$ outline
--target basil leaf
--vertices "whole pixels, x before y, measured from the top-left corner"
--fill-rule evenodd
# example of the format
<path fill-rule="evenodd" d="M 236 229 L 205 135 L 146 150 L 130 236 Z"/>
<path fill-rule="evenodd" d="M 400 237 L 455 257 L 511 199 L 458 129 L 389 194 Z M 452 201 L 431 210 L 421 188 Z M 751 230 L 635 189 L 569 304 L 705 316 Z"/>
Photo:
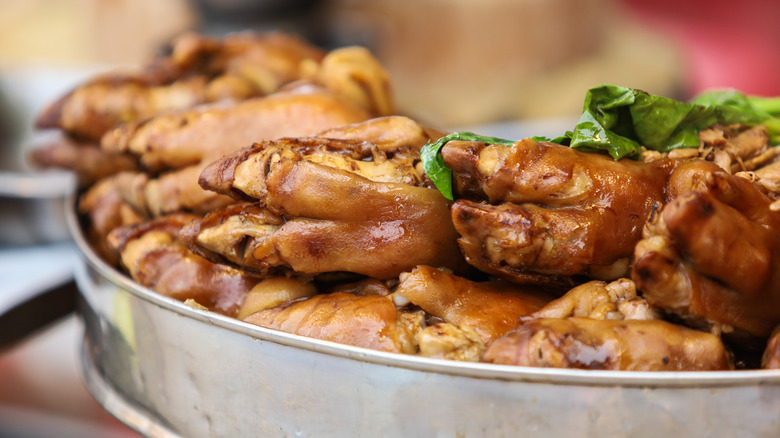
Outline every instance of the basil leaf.
<path fill-rule="evenodd" d="M 506 146 L 510 146 L 515 143 L 514 141 L 491 137 L 477 135 L 469 132 L 456 132 L 445 136 L 433 142 L 429 142 L 423 146 L 420 155 L 424 169 L 427 175 L 446 199 L 454 200 L 452 185 L 452 171 L 444 162 L 441 151 L 444 145 L 450 141 L 479 141 L 489 144 L 494 144 Z"/>

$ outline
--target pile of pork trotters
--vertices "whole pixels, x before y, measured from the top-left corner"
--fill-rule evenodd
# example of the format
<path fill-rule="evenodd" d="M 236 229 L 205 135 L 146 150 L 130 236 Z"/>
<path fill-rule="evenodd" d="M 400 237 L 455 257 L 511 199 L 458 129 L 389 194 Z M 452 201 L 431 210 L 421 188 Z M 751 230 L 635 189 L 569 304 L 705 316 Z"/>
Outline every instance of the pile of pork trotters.
<path fill-rule="evenodd" d="M 780 335 L 771 336 L 780 322 L 780 171 L 764 127 L 716 126 L 700 134 L 700 149 L 621 160 L 525 138 L 508 147 L 473 141 L 451 141 L 442 148 L 443 161 L 453 170 L 454 202 L 444 198 L 425 175 L 420 162 L 420 148 L 448 133 L 425 126 L 397 112 L 387 71 L 366 48 L 350 47 L 324 51 L 292 35 L 239 33 L 217 39 L 189 33 L 173 41 L 171 55 L 159 56 L 138 70 L 110 73 L 87 81 L 51 105 L 39 116 L 38 127 L 59 133 L 32 151 L 32 160 L 41 166 L 74 169 L 82 191 L 77 207 L 88 225 L 85 231 L 97 254 L 144 286 L 188 304 L 275 329 L 365 348 L 448 359 L 531 366 L 626 370 L 710 370 L 780 366 Z"/>

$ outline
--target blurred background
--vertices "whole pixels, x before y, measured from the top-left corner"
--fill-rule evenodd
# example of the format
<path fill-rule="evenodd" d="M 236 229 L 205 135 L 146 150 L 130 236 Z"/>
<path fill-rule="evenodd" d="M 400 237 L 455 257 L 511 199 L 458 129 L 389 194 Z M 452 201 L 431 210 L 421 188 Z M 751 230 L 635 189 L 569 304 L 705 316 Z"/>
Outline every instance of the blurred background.
<path fill-rule="evenodd" d="M 31 201 L 60 201 L 72 185 L 69 175 L 37 173 L 24 157 L 37 134 L 31 126 L 41 107 L 97 72 L 137 66 L 164 50 L 172 37 L 189 30 L 217 36 L 240 30 L 296 32 L 324 49 L 356 44 L 368 47 L 390 72 L 399 109 L 422 122 L 444 129 L 490 130 L 520 124 L 527 128 L 561 126 L 560 121 L 576 120 L 587 88 L 603 83 L 616 83 L 683 100 L 707 88 L 734 87 L 751 94 L 780 95 L 780 85 L 773 73 L 780 70 L 780 28 L 768 21 L 776 17 L 780 4 L 769 0 L 735 3 L 725 0 L 693 1 L 591 0 L 10 0 L 0 0 L 0 284 L 0 312 L 38 291 L 68 280 L 76 256 L 55 208 L 30 207 Z M 132 432 L 103 412 L 80 383 L 79 355 L 81 328 L 78 318 L 71 315 L 24 339 L 0 346 L 0 437 L 135 436 Z"/>

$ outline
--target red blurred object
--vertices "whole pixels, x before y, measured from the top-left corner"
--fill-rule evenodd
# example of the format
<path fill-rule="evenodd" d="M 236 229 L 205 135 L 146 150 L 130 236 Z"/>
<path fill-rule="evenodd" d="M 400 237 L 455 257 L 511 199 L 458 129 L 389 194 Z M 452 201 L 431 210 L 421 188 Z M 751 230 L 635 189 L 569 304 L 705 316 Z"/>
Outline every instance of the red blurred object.
<path fill-rule="evenodd" d="M 780 12 L 780 2 L 773 0 L 752 0 L 737 2 L 730 0 L 692 0 L 688 1 L 672 0 L 622 0 L 638 17 L 657 29 L 668 33 L 679 42 L 688 61 L 688 79 L 685 92 L 691 96 L 706 89 L 717 88 L 735 88 L 745 93 L 763 96 L 780 96 L 780 27 L 776 22 Z"/>

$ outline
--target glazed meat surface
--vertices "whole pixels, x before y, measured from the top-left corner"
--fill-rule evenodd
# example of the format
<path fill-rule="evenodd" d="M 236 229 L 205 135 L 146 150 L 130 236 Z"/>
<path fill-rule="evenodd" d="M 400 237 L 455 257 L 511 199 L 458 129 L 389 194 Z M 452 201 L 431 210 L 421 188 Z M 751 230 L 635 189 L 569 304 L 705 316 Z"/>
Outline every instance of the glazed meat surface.
<path fill-rule="evenodd" d="M 300 65 L 306 60 L 319 63 L 325 55 L 322 51 L 294 36 L 278 33 L 262 34 L 238 33 L 219 39 L 193 34 L 185 34 L 173 41 L 172 55 L 155 59 L 138 72 L 115 72 L 96 77 L 81 85 L 45 109 L 36 122 L 39 128 L 59 128 L 73 136 L 98 141 L 105 132 L 118 124 L 172 110 L 192 107 L 202 103 L 223 100 L 241 100 L 254 96 L 269 94 L 284 84 L 300 78 Z"/>
<path fill-rule="evenodd" d="M 725 370 L 733 368 L 729 354 L 718 336 L 688 328 L 661 320 L 607 320 L 573 317 L 569 318 L 536 319 L 530 320 L 489 346 L 483 357 L 483 361 L 499 364 L 544 367 L 637 371 L 688 371 Z"/>
<path fill-rule="evenodd" d="M 152 176 L 144 189 L 146 202 L 145 210 L 152 216 L 183 210 L 204 213 L 229 202 L 225 199 L 219 200 L 218 194 L 203 190 L 198 184 L 198 176 L 210 161 L 258 141 L 287 136 L 308 136 L 333 127 L 360 121 L 370 118 L 366 111 L 348 101 L 325 90 L 314 88 L 295 90 L 266 97 L 248 100 L 235 105 L 193 109 L 182 113 L 173 113 L 157 117 L 146 122 L 130 123 L 118 128 L 103 141 L 104 150 L 118 152 L 129 152 L 136 155 L 147 169 L 166 170 L 157 177 Z"/>
<path fill-rule="evenodd" d="M 370 118 L 370 110 L 361 106 L 365 101 L 377 106 L 381 102 L 383 112 L 392 101 L 389 97 L 376 96 L 369 98 L 350 89 L 349 96 L 334 92 L 324 86 L 308 82 L 273 94 L 236 103 L 221 103 L 159 114 L 154 117 L 129 122 L 115 128 L 103 137 L 102 150 L 84 142 L 87 153 L 79 152 L 79 159 L 74 159 L 74 149 L 83 145 L 65 137 L 62 147 L 39 151 L 50 164 L 75 169 L 86 183 L 97 181 L 80 201 L 80 211 L 88 215 L 90 240 L 103 257 L 112 264 L 118 261 L 117 254 L 104 242 L 108 233 L 116 227 L 163 215 L 184 211 L 201 214 L 235 203 L 232 198 L 201 188 L 198 181 L 201 171 L 211 160 L 261 140 L 286 136 L 306 136 L 340 127 L 332 134 L 348 137 L 356 134 L 351 124 Z M 334 52 L 326 64 L 312 63 L 305 68 L 307 76 L 345 90 L 349 78 L 373 83 L 369 90 L 389 92 L 389 85 L 380 83 L 387 80 L 382 69 L 367 52 L 349 48 Z M 133 171 L 126 170 L 122 161 L 105 159 L 118 156 L 136 167 Z M 349 75 L 350 68 L 367 68 L 363 75 Z M 408 135 L 423 135 L 423 129 L 414 124 L 417 131 Z M 373 134 L 382 139 L 375 127 Z M 421 145 L 425 140 L 416 139 Z"/>
<path fill-rule="evenodd" d="M 569 287 L 573 275 L 587 276 L 598 279 L 614 279 L 626 274 L 635 243 L 641 238 L 642 227 L 656 205 L 662 202 L 664 185 L 676 162 L 664 159 L 645 164 L 628 160 L 615 161 L 604 155 L 581 152 L 564 146 L 526 139 L 509 147 L 473 142 L 449 142 L 442 149 L 443 160 L 453 169 L 455 190 L 461 198 L 452 206 L 452 219 L 460 236 L 460 247 L 471 264 L 483 271 L 515 282 L 550 284 Z"/>
<path fill-rule="evenodd" d="M 117 265 L 119 260 L 118 255 L 114 249 L 110 247 L 107 241 L 107 236 L 112 230 L 121 226 L 134 224 L 142 222 L 145 218 L 138 214 L 135 208 L 127 202 L 121 191 L 122 184 L 117 183 L 118 178 L 132 178 L 132 174 L 126 174 L 121 173 L 112 177 L 104 178 L 93 185 L 80 197 L 78 207 L 79 212 L 87 216 L 89 220 L 88 222 L 87 237 L 91 245 L 102 258 L 110 264 Z"/>
<path fill-rule="evenodd" d="M 246 322 L 304 336 L 382 351 L 401 352 L 403 341 L 399 337 L 398 321 L 399 315 L 390 297 L 373 295 L 359 296 L 343 292 L 336 292 L 329 294 L 321 294 L 299 301 L 257 312 L 245 318 Z"/>
<path fill-rule="evenodd" d="M 447 134 L 397 114 L 389 74 L 367 49 L 352 46 L 325 52 L 291 35 L 240 33 L 217 38 L 188 33 L 173 41 L 171 54 L 158 56 L 139 70 L 104 74 L 85 82 L 45 109 L 36 122 L 40 129 L 56 129 L 61 136 L 30 154 L 38 166 L 74 169 L 83 192 L 78 205 L 91 244 L 104 260 L 124 270 L 136 283 L 198 309 L 212 311 L 267 328 L 363 348 L 442 359 L 540 367 L 643 371 L 700 371 L 758 367 L 780 369 L 780 152 L 770 144 L 771 126 L 717 125 L 698 131 L 699 147 L 652 152 L 645 144 L 639 160 L 621 159 L 528 138 L 513 143 L 459 132 L 449 138 L 480 138 L 503 145 L 472 141 L 435 142 Z M 451 171 L 455 200 L 449 201 L 436 188 L 448 169 L 434 174 L 440 157 Z M 429 151 L 442 151 L 430 168 Z"/>
<path fill-rule="evenodd" d="M 383 116 L 395 114 L 396 110 L 393 92 L 389 75 L 385 69 L 372 54 L 369 50 L 358 46 L 352 46 L 332 50 L 318 63 L 308 60 L 301 63 L 302 79 L 308 80 L 321 85 L 335 93 L 344 97 L 369 111 L 374 116 Z"/>
<path fill-rule="evenodd" d="M 115 228 L 108 237 L 109 245 L 120 254 L 122 265 L 135 281 L 161 294 L 181 301 L 192 300 L 200 305 L 216 312 L 236 317 L 248 293 L 262 279 L 255 275 L 239 271 L 230 267 L 213 263 L 189 251 L 177 238 L 179 229 L 197 216 L 182 213 L 178 213 L 131 225 Z"/>
<path fill-rule="evenodd" d="M 129 171 L 136 171 L 140 169 L 137 158 L 129 154 L 104 151 L 96 144 L 88 142 L 81 142 L 60 133 L 32 146 L 29 153 L 29 159 L 34 166 L 45 169 L 52 168 L 68 169 L 73 171 L 78 179 L 79 187 L 87 187 L 102 179 L 120 172 Z"/>
<path fill-rule="evenodd" d="M 449 204 L 436 190 L 421 186 L 421 178 L 416 169 L 420 147 L 429 140 L 428 131 L 406 118 L 388 117 L 333 129 L 322 135 L 341 138 L 289 138 L 259 143 L 221 158 L 208 166 L 201 175 L 200 182 L 204 188 L 252 202 L 258 205 L 214 211 L 183 233 L 195 250 L 215 260 L 228 260 L 236 265 L 262 272 L 284 268 L 311 274 L 344 271 L 384 279 L 393 278 L 421 263 L 461 270 L 466 267 L 455 242 L 455 233 L 449 220 Z M 377 127 L 395 129 L 395 138 Z M 377 140 L 378 146 L 369 141 Z"/>
<path fill-rule="evenodd" d="M 401 281 L 394 293 L 400 296 L 423 309 L 427 313 L 451 324 L 470 327 L 479 337 L 483 344 L 487 345 L 519 324 L 521 317 L 528 315 L 542 308 L 552 298 L 545 293 L 532 287 L 515 285 L 502 281 L 475 282 L 462 277 L 456 276 L 428 266 L 421 265 L 401 277 Z"/>
<path fill-rule="evenodd" d="M 198 175 L 204 165 L 224 154 L 258 141 L 285 136 L 311 135 L 332 127 L 393 113 L 394 107 L 389 78 L 382 65 L 363 47 L 345 47 L 324 53 L 283 34 L 253 34 L 245 33 L 214 40 L 193 34 L 181 37 L 175 44 L 175 54 L 154 64 L 138 75 L 119 75 L 115 78 L 97 78 L 64 97 L 41 116 L 42 123 L 49 127 L 59 127 L 64 139 L 33 150 L 32 158 L 39 166 L 73 169 L 85 185 L 118 171 L 142 167 L 150 176 L 149 210 L 156 215 L 187 209 L 203 213 L 216 206 L 213 195 L 202 193 L 190 177 Z M 165 81 L 160 75 L 193 74 L 187 80 L 197 80 L 217 75 L 206 88 L 208 98 L 187 103 L 180 97 L 171 108 L 145 108 L 150 105 L 166 105 L 171 84 L 146 90 L 143 84 Z M 64 126 L 71 122 L 76 123 L 75 132 Z M 176 193 L 182 193 L 183 201 L 177 202 Z M 76 151 L 83 160 L 73 159 Z M 87 139 L 77 144 L 75 137 Z M 231 93 L 242 88 L 244 93 Z M 104 151 L 95 148 L 101 143 Z M 96 131 L 88 135 L 84 130 Z"/>
<path fill-rule="evenodd" d="M 299 82 L 272 94 L 245 100 L 240 102 L 203 105 L 185 110 L 166 113 L 120 125 L 101 138 L 103 149 L 119 152 L 130 152 L 140 157 L 142 164 L 151 169 L 176 168 L 196 163 L 206 158 L 215 158 L 258 141 L 288 136 L 308 136 L 341 125 L 362 121 L 375 116 L 388 115 L 375 113 L 358 98 L 353 99 L 323 85 L 309 82 Z"/>
<path fill-rule="evenodd" d="M 382 151 L 370 143 L 356 140 L 343 140 L 318 137 L 311 138 L 289 138 L 259 143 L 221 158 L 208 166 L 200 176 L 200 183 L 204 188 L 239 199 L 250 200 L 254 199 L 271 202 L 275 194 L 268 192 L 273 166 L 285 161 L 305 162 L 304 165 L 315 164 L 349 172 L 375 182 L 381 182 L 417 185 L 422 181 L 414 166 L 414 156 L 408 152 L 395 153 L 390 155 Z M 365 125 L 370 125 L 373 121 L 368 121 Z"/>
<path fill-rule="evenodd" d="M 211 213 L 200 223 L 195 224 L 184 232 L 189 242 L 207 253 L 217 253 L 240 266 L 263 272 L 276 267 L 288 267 L 294 271 L 312 274 L 343 271 L 361 274 L 381 279 L 394 278 L 420 264 L 446 267 L 457 270 L 465 269 L 465 264 L 457 249 L 455 232 L 448 221 L 449 213 L 448 203 L 436 190 L 402 183 L 373 181 L 351 172 L 308 161 L 283 158 L 272 163 L 263 183 L 268 192 L 257 207 L 250 206 L 240 211 L 231 208 Z"/>
<path fill-rule="evenodd" d="M 394 115 L 373 118 L 364 122 L 343 125 L 318 133 L 317 137 L 323 138 L 367 142 L 374 146 L 379 150 L 395 158 L 406 160 L 411 160 L 416 163 L 419 159 L 420 150 L 427 142 L 436 140 L 446 134 L 442 131 L 424 126 L 410 118 L 404 116 Z"/>
<path fill-rule="evenodd" d="M 647 225 L 642 242 L 637 243 L 632 276 L 648 302 L 655 306 L 676 314 L 696 325 L 714 324 L 728 331 L 734 328 L 765 338 L 780 321 L 780 233 L 780 213 L 770 208 L 772 201 L 748 180 L 721 172 L 708 171 L 697 175 L 695 171 L 689 171 L 681 184 L 691 190 L 668 190 L 678 193 Z M 671 178 L 670 184 L 680 183 L 677 178 Z"/>
<path fill-rule="evenodd" d="M 780 369 L 780 325 L 773 332 L 769 339 L 762 357 L 761 364 L 762 369 Z"/>
<path fill-rule="evenodd" d="M 252 314 L 264 310 L 279 306 L 292 301 L 312 296 L 319 292 L 317 288 L 309 279 L 305 279 L 283 276 L 266 276 L 250 289 L 246 296 L 236 317 L 239 319 L 243 319 Z"/>
<path fill-rule="evenodd" d="M 602 281 L 591 281 L 573 288 L 560 297 L 548 303 L 542 308 L 522 319 L 525 320 L 548 318 L 586 317 L 593 319 L 610 319 L 614 320 L 633 319 L 655 319 L 659 317 L 644 299 L 638 295 L 635 284 L 630 280 L 622 278 L 609 283 Z"/>
<path fill-rule="evenodd" d="M 240 200 L 264 199 L 267 193 L 265 178 L 270 161 L 288 157 L 319 163 L 356 173 L 374 181 L 405 183 L 419 185 L 422 176 L 416 170 L 420 148 L 438 134 L 405 117 L 399 116 L 375 118 L 350 124 L 344 124 L 318 133 L 312 138 L 284 138 L 268 142 L 260 142 L 233 152 L 209 164 L 201 174 L 200 183 L 205 189 L 231 196 Z"/>
<path fill-rule="evenodd" d="M 479 335 L 468 326 L 445 322 L 423 311 L 406 305 L 398 306 L 395 302 L 398 298 L 390 294 L 387 285 L 371 278 L 356 282 L 337 285 L 329 292 L 324 292 L 284 303 L 274 307 L 266 307 L 244 318 L 247 322 L 300 335 L 383 351 L 396 352 L 430 357 L 473 362 L 479 361 L 485 347 Z M 264 280 L 255 290 L 268 280 Z"/>

